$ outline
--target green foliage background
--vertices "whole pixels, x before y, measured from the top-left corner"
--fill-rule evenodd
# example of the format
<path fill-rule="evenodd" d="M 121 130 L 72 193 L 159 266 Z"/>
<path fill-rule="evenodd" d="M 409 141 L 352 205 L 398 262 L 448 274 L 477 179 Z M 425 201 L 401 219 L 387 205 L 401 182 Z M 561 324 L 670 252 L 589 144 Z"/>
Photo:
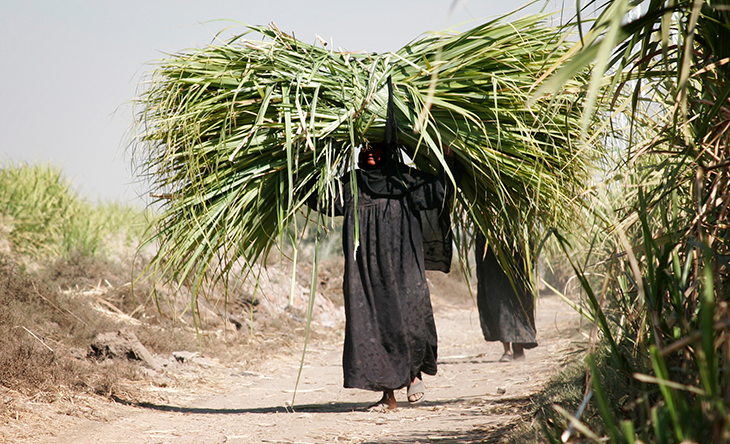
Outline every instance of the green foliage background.
<path fill-rule="evenodd" d="M 69 181 L 64 177 L 61 169 L 49 164 L 15 164 L 8 161 L 0 170 L 0 224 L 11 242 L 13 251 L 36 260 L 66 257 L 74 253 L 92 256 L 108 252 L 119 241 L 128 246 L 139 240 L 146 227 L 145 210 L 114 202 L 91 203 L 79 197 Z"/>

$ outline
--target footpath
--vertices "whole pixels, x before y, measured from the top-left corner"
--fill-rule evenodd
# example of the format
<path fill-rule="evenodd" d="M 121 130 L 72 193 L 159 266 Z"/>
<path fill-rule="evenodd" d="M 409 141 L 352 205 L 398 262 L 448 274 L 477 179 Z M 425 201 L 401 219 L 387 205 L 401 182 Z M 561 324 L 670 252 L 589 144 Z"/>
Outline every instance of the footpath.
<path fill-rule="evenodd" d="M 399 408 L 393 411 L 375 411 L 366 409 L 381 396 L 377 393 L 342 388 L 341 353 L 341 334 L 331 335 L 332 339 L 310 343 L 295 397 L 294 393 L 301 357 L 301 347 L 294 346 L 268 359 L 255 371 L 246 371 L 205 358 L 191 359 L 183 373 L 172 376 L 176 383 L 162 387 L 149 385 L 159 401 L 134 405 L 119 402 L 110 405 L 95 418 L 70 417 L 59 423 L 58 429 L 38 442 L 51 444 L 134 443 L 140 444 L 349 443 L 372 443 L 497 442 L 521 421 L 531 395 L 539 390 L 552 374 L 560 370 L 568 353 L 575 350 L 581 322 L 577 314 L 555 295 L 539 299 L 536 319 L 539 347 L 526 351 L 526 360 L 501 363 L 502 344 L 485 342 L 480 331 L 478 315 L 474 304 L 452 305 L 434 298 L 435 318 L 439 336 L 439 373 L 435 376 L 425 376 L 426 396 L 424 403 L 410 407 L 404 389 L 396 392 Z"/>

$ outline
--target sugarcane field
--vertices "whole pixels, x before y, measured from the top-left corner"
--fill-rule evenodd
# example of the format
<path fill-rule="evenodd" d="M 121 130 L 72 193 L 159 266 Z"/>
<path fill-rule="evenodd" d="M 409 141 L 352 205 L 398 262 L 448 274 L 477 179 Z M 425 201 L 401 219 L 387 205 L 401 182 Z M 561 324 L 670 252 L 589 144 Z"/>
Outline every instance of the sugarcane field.
<path fill-rule="evenodd" d="M 33 444 L 404 443 L 730 443 L 730 81 L 730 11 L 726 1 L 588 2 L 558 8 L 533 1 L 506 14 L 415 35 L 404 46 L 381 52 L 342 49 L 320 35 L 301 36 L 275 23 L 206 22 L 213 36 L 207 44 L 167 50 L 145 65 L 127 105 L 130 111 L 122 147 L 142 206 L 85 198 L 58 164 L 1 159 L 0 185 L 0 442 Z M 450 17 L 464 2 L 454 1 L 445 16 Z"/>

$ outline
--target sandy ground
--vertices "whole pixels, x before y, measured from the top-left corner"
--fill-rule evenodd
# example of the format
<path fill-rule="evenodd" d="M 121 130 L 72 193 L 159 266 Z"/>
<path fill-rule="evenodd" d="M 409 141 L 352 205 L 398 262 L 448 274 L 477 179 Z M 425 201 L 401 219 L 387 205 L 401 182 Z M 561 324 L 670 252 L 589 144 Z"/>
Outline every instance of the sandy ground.
<path fill-rule="evenodd" d="M 451 305 L 434 297 L 435 316 L 439 337 L 439 370 L 436 376 L 425 376 L 426 401 L 416 406 L 409 406 L 404 389 L 395 393 L 400 407 L 393 411 L 373 411 L 366 408 L 381 396 L 377 393 L 342 388 L 341 353 L 341 333 L 330 335 L 332 339 L 310 343 L 296 396 L 294 392 L 301 356 L 301 343 L 270 358 L 256 371 L 244 371 L 234 365 L 222 365 L 212 358 L 195 357 L 181 364 L 175 363 L 161 373 L 170 383 L 163 384 L 140 383 L 157 401 L 133 405 L 121 399 L 114 403 L 94 398 L 69 400 L 64 410 L 46 414 L 43 425 L 35 429 L 20 418 L 0 426 L 6 429 L 15 428 L 11 442 L 39 444 L 144 443 L 154 444 L 283 443 L 369 443 L 496 442 L 520 422 L 530 395 L 538 391 L 550 375 L 560 369 L 567 355 L 580 340 L 578 315 L 556 296 L 542 297 L 537 308 L 538 348 L 526 351 L 526 360 L 507 363 L 498 362 L 502 352 L 501 343 L 485 343 L 480 332 L 478 314 L 473 304 Z"/>

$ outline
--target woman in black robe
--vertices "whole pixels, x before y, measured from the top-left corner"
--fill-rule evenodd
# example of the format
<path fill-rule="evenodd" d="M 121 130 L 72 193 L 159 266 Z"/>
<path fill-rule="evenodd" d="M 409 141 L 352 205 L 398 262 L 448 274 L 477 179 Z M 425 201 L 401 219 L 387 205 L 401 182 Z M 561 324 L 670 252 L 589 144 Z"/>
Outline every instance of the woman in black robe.
<path fill-rule="evenodd" d="M 343 247 L 345 266 L 343 285 L 346 319 L 343 361 L 344 387 L 383 392 L 383 398 L 377 404 L 391 409 L 397 406 L 393 391 L 407 386 L 409 403 L 421 402 L 425 393 L 420 374 L 436 375 L 437 369 L 437 336 L 425 271 L 421 210 L 440 209 L 448 216 L 445 204 L 448 195 L 443 174 L 436 176 L 411 168 L 399 162 L 387 144 L 374 144 L 361 149 L 357 179 L 357 200 L 352 192 L 349 173 L 342 178 L 342 195 L 335 198 L 334 215 L 343 215 Z M 359 246 L 355 248 L 355 217 L 359 221 Z"/>
<path fill-rule="evenodd" d="M 518 268 L 514 274 L 514 286 L 498 261 L 491 247 L 485 252 L 485 239 L 483 235 L 479 234 L 476 239 L 477 287 L 477 301 L 482 331 L 486 341 L 501 341 L 505 352 L 499 360 L 503 362 L 524 358 L 524 350 L 533 348 L 537 346 L 534 313 L 535 308 L 534 299 L 524 282 L 525 276 L 522 256 L 513 251 L 514 263 Z"/>

